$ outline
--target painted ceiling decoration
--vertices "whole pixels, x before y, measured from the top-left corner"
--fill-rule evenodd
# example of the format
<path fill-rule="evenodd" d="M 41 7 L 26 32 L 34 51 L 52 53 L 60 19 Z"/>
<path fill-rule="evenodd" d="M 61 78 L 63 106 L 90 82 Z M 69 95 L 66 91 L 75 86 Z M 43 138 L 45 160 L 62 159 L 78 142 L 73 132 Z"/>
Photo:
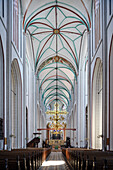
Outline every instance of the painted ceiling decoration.
<path fill-rule="evenodd" d="M 75 80 L 77 83 L 77 79 L 79 68 L 80 54 L 83 37 L 84 33 L 89 31 L 91 26 L 90 16 L 91 6 L 91 1 L 87 0 L 70 0 L 72 1 L 66 0 L 54 0 L 56 1 L 48 0 L 32 0 L 26 1 L 22 0 L 24 16 L 23 21 L 23 26 L 25 33 L 29 33 L 30 37 L 31 37 L 33 54 L 35 59 L 35 69 L 37 77 L 39 81 L 39 88 L 41 99 L 45 105 L 46 111 L 49 105 L 53 105 L 57 102 L 63 106 L 67 109 L 71 100 L 72 100 L 72 95 L 74 91 L 75 85 Z"/>
<path fill-rule="evenodd" d="M 53 64 L 55 63 L 56 65 L 56 62 L 62 65 L 61 68 L 63 68 L 63 66 L 66 68 L 71 70 L 75 75 L 76 78 L 77 74 L 75 69 L 73 65 L 72 63 L 71 65 L 71 62 L 62 57 L 58 56 L 54 56 L 56 57 L 51 57 L 46 60 L 39 66 L 38 71 L 37 72 L 39 77 L 40 72 L 41 72 L 46 69 L 50 67 L 50 65 L 52 67 L 53 66 L 54 68 Z M 47 67 L 48 65 L 49 67 Z"/>

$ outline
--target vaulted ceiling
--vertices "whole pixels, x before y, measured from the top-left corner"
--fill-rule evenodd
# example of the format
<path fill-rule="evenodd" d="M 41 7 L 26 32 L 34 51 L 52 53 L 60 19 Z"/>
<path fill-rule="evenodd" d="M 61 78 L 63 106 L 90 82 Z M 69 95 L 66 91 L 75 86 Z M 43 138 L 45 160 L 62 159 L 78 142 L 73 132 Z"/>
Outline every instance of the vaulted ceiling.
<path fill-rule="evenodd" d="M 23 26 L 25 33 L 29 33 L 31 38 L 34 60 L 36 74 L 38 79 L 40 83 L 39 88 L 41 95 L 41 99 L 47 109 L 51 105 L 57 102 L 62 106 L 63 106 L 67 109 L 70 101 L 72 100 L 72 91 L 74 91 L 74 83 L 77 79 L 79 68 L 80 55 L 81 51 L 81 46 L 83 38 L 84 33 L 89 31 L 91 24 L 90 18 L 91 12 L 91 0 L 54 0 L 56 1 L 50 0 L 28 0 L 30 1 L 23 0 L 22 2 L 24 18 L 23 19 Z"/>

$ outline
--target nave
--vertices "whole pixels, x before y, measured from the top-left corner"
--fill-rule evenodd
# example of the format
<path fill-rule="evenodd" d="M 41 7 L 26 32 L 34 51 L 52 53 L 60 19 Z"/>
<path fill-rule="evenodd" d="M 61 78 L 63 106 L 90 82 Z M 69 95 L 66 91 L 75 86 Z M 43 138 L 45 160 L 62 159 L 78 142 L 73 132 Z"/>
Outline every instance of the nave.
<path fill-rule="evenodd" d="M 113 170 L 113 0 L 0 0 L 0 170 L 27 170 L 48 169 L 64 169 L 68 168 L 80 170 L 100 170 L 106 169 Z"/>
<path fill-rule="evenodd" d="M 47 160 L 44 161 L 40 169 L 41 170 L 69 170 L 69 167 L 66 162 L 62 153 L 63 152 L 50 152 L 52 153 L 48 156 Z"/>

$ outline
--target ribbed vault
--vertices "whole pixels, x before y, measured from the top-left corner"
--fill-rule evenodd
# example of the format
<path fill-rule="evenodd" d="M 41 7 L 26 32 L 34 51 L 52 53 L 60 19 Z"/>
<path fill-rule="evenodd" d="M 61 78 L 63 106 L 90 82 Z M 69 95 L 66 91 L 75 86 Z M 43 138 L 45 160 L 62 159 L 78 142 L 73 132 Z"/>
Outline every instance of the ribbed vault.
<path fill-rule="evenodd" d="M 90 19 L 91 3 L 87 0 L 70 0 L 72 1 L 66 0 L 55 1 L 49 0 L 43 0 L 39 1 L 35 0 L 28 1 L 30 2 L 22 1 L 24 17 L 23 22 L 23 26 L 25 33 L 29 33 L 31 38 L 34 60 L 36 74 L 39 81 L 39 90 L 41 94 L 41 99 L 45 105 L 46 109 L 51 105 L 57 102 L 63 106 L 67 109 L 69 104 L 72 99 L 72 90 L 73 92 L 75 87 L 74 83 L 77 79 L 79 68 L 79 64 L 81 48 L 81 45 L 84 33 L 86 31 L 88 32 L 90 28 Z"/>

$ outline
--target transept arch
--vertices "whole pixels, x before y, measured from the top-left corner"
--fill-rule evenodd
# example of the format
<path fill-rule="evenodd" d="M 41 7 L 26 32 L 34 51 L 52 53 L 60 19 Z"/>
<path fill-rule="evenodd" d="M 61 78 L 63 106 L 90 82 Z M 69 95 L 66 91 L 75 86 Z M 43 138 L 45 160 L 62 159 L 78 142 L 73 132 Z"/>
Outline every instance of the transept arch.
<path fill-rule="evenodd" d="M 97 149 L 102 149 L 102 62 L 100 58 L 97 58 L 95 64 L 94 72 L 93 72 L 92 89 L 92 148 Z"/>

